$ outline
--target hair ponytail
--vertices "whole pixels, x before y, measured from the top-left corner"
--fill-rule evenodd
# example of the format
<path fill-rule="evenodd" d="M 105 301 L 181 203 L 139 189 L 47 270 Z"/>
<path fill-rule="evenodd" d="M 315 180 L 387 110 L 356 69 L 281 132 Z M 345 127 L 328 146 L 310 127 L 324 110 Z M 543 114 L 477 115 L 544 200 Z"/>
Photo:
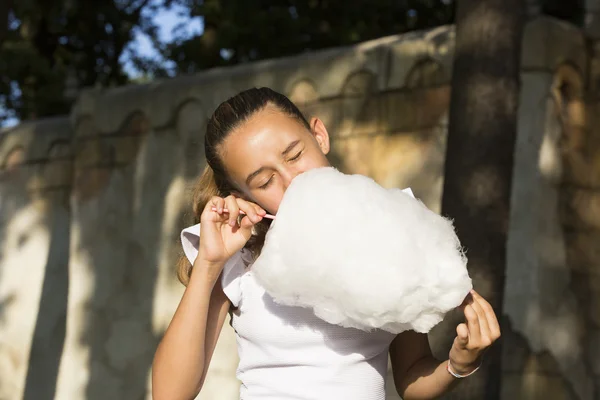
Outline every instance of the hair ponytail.
<path fill-rule="evenodd" d="M 200 217 L 206 205 L 212 197 L 218 196 L 222 197 L 225 195 L 220 192 L 217 186 L 213 169 L 207 164 L 194 189 L 192 198 L 193 204 L 192 206 L 194 214 L 194 219 L 195 223 L 200 223 Z"/>

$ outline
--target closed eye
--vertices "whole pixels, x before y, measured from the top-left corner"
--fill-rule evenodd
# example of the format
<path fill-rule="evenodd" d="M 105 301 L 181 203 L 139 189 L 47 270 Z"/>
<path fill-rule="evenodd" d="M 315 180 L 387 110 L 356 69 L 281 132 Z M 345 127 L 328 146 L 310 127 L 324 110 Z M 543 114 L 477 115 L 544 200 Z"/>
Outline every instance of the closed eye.
<path fill-rule="evenodd" d="M 300 152 L 296 154 L 296 155 L 289 159 L 289 161 L 294 161 L 298 159 L 299 159 L 302 154 L 302 151 L 300 151 Z"/>
<path fill-rule="evenodd" d="M 270 177 L 268 181 L 263 184 L 264 185 L 259 186 L 259 189 L 266 189 L 271 183 L 273 179 L 273 176 Z"/>

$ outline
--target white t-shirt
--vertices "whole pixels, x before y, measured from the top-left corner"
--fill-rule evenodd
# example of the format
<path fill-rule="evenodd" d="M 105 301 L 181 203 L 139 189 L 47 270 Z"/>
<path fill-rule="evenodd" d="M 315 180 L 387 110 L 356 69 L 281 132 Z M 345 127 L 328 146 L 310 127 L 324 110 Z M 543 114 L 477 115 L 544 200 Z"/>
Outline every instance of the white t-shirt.
<path fill-rule="evenodd" d="M 389 346 L 395 335 L 378 329 L 370 333 L 351 328 L 345 328 L 327 323 L 317 318 L 311 310 L 306 308 L 283 306 L 275 303 L 255 279 L 252 272 L 250 254 L 244 250 L 234 255 L 224 266 L 222 277 L 223 290 L 232 303 L 231 324 L 235 331 L 240 362 L 237 371 L 237 377 L 241 381 L 240 400 L 385 400 L 385 384 Z M 200 226 L 196 225 L 182 231 L 181 236 L 184 252 L 192 264 L 197 255 Z"/>

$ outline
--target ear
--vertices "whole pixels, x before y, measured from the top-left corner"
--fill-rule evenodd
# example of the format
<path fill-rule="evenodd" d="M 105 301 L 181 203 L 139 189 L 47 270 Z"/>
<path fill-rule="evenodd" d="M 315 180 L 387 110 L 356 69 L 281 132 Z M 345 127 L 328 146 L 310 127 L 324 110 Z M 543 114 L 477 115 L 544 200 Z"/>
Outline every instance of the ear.
<path fill-rule="evenodd" d="M 326 156 L 330 150 L 330 141 L 328 132 L 323 122 L 318 117 L 312 117 L 310 123 L 311 131 L 321 150 Z"/>

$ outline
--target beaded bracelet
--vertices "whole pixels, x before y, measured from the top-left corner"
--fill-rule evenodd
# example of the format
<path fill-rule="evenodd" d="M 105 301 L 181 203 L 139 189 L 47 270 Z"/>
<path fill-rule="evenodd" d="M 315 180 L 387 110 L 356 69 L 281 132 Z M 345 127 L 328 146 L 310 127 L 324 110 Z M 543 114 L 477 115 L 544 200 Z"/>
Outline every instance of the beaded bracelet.
<path fill-rule="evenodd" d="M 446 369 L 453 377 L 458 378 L 465 378 L 473 374 L 479 370 L 481 366 L 481 362 L 479 366 L 472 371 L 467 374 L 463 375 L 461 375 L 453 371 L 452 369 L 450 360 L 448 360 L 446 367 Z"/>

